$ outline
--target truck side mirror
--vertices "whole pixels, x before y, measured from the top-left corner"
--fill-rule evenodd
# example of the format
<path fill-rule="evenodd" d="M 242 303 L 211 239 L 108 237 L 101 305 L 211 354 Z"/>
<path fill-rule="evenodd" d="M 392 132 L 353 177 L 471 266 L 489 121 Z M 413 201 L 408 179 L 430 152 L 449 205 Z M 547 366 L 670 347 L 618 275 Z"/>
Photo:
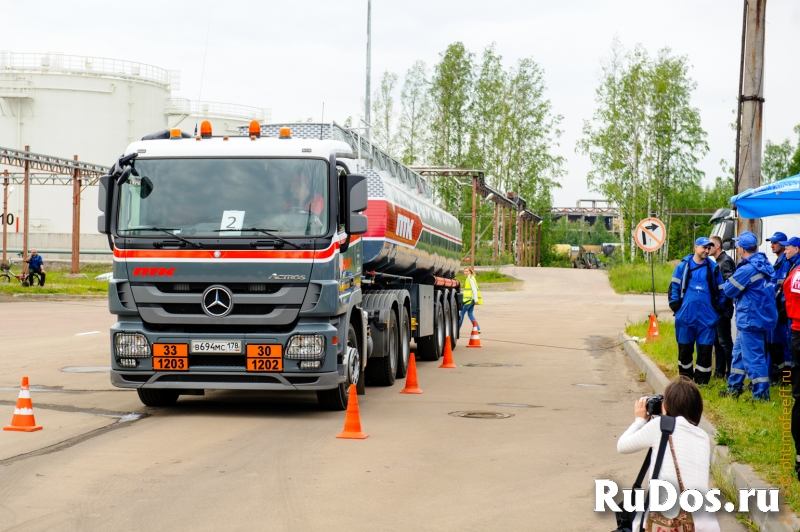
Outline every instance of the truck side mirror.
<path fill-rule="evenodd" d="M 734 238 L 735 230 L 735 220 L 724 220 L 724 228 L 722 237 L 723 243 L 723 249 L 727 251 L 728 250 L 733 249 L 733 244 L 732 239 Z"/>
<path fill-rule="evenodd" d="M 110 234 L 111 231 L 110 226 L 111 203 L 112 193 L 111 189 L 113 182 L 113 176 L 109 175 L 104 175 L 99 180 L 98 205 L 99 210 L 103 213 L 98 218 L 98 232 L 105 234 Z"/>
<path fill-rule="evenodd" d="M 365 176 L 356 174 L 348 174 L 346 186 L 347 191 L 345 205 L 347 215 L 345 219 L 345 231 L 348 235 L 361 234 L 367 232 L 368 222 L 367 216 L 361 213 L 367 209 L 368 203 L 368 196 L 367 179 Z"/>

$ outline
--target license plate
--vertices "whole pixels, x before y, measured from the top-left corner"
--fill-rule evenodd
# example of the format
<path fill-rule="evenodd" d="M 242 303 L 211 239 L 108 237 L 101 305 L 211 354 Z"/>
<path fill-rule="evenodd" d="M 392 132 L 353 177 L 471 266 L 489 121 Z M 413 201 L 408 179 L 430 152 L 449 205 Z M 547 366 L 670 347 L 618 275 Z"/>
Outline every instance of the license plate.
<path fill-rule="evenodd" d="M 248 344 L 246 350 L 246 367 L 248 371 L 265 372 L 278 372 L 282 371 L 282 345 L 278 344 Z"/>
<path fill-rule="evenodd" d="M 161 344 L 157 343 L 153 345 L 153 357 L 188 357 L 188 348 L 187 344 Z"/>
<path fill-rule="evenodd" d="M 157 371 L 189 371 L 188 357 L 180 357 L 170 356 L 168 357 L 153 357 L 153 368 Z"/>
<path fill-rule="evenodd" d="M 242 353 L 242 341 L 217 341 L 213 340 L 205 341 L 201 341 L 193 340 L 191 343 L 191 353 Z"/>
<path fill-rule="evenodd" d="M 278 372 L 282 371 L 282 358 L 269 358 L 264 357 L 260 358 L 247 358 L 247 371 L 266 372 Z"/>

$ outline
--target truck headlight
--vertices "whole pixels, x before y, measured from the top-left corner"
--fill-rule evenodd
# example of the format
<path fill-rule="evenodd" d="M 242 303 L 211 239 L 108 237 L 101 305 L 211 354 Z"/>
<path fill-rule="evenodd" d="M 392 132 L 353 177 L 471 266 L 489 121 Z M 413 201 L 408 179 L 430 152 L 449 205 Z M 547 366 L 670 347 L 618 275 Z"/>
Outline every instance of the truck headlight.
<path fill-rule="evenodd" d="M 139 333 L 116 333 L 115 338 L 115 354 L 119 357 L 142 358 L 151 356 L 151 350 L 150 345 L 145 336 Z"/>
<path fill-rule="evenodd" d="M 296 335 L 291 337 L 288 341 L 284 357 L 288 359 L 301 360 L 308 360 L 319 359 L 324 355 L 326 342 L 324 336 L 317 334 L 310 334 L 308 335 Z"/>

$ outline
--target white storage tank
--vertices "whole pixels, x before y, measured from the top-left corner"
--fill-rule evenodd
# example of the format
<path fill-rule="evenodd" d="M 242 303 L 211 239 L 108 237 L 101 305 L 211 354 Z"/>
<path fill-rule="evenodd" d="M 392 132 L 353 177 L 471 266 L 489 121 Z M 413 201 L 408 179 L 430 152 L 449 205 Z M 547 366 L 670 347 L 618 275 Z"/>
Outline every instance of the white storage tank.
<path fill-rule="evenodd" d="M 195 125 L 206 119 L 211 122 L 214 134 L 237 134 L 237 126 L 248 124 L 254 119 L 262 123 L 270 120 L 270 110 L 247 106 L 212 102 L 199 102 L 173 97 L 172 91 L 179 89 L 180 73 L 145 64 L 113 59 L 50 53 L 43 54 L 0 51 L 0 147 L 23 149 L 27 144 L 34 153 L 71 159 L 76 154 L 81 161 L 110 166 L 129 144 L 147 134 L 173 127 L 193 134 Z M 39 242 L 69 241 L 72 225 L 72 187 L 56 185 L 35 185 L 31 187 L 29 228 L 32 246 L 43 246 Z M 97 187 L 83 189 L 81 200 L 81 229 L 82 241 L 96 248 Z M 15 186 L 9 197 L 9 212 L 20 221 L 12 225 L 9 231 L 22 233 L 23 198 L 22 186 Z M 10 247 L 19 247 L 21 239 L 12 234 Z M 8 167 L 8 172 L 21 173 L 22 168 Z"/>

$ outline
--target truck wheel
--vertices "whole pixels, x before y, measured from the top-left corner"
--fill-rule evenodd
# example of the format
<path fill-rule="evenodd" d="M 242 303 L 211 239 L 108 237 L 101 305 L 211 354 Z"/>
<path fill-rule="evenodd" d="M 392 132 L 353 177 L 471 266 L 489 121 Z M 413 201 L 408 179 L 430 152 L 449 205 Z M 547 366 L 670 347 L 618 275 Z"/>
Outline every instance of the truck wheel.
<path fill-rule="evenodd" d="M 179 393 L 177 390 L 167 389 L 140 388 L 136 389 L 140 400 L 144 405 L 151 407 L 166 407 L 174 405 L 179 397 Z"/>
<path fill-rule="evenodd" d="M 434 320 L 434 330 L 432 335 L 418 339 L 417 345 L 418 345 L 417 353 L 420 360 L 435 361 L 441 357 L 443 351 L 444 339 L 444 315 L 441 302 L 437 302 L 435 307 Z"/>
<path fill-rule="evenodd" d="M 459 314 L 457 305 L 456 300 L 456 293 L 452 291 L 450 300 L 451 312 L 452 323 L 451 332 L 451 349 L 456 349 L 457 341 L 460 335 L 459 318 Z"/>
<path fill-rule="evenodd" d="M 361 360 L 361 354 L 358 350 L 358 344 L 356 332 L 352 324 L 348 324 L 348 328 L 346 349 L 351 350 L 355 350 L 345 370 L 346 376 L 345 382 L 340 384 L 335 388 L 328 390 L 319 390 L 316 392 L 320 407 L 326 410 L 339 411 L 347 409 L 350 384 L 356 384 L 360 376 Z"/>
<path fill-rule="evenodd" d="M 368 362 L 366 370 L 367 383 L 371 385 L 386 386 L 390 386 L 394 384 L 397 371 L 400 335 L 396 314 L 393 310 L 390 313 L 389 324 L 385 332 L 388 336 L 388 340 L 387 353 L 385 357 L 372 357 Z"/>
<path fill-rule="evenodd" d="M 404 305 L 401 312 L 402 318 L 400 322 L 400 337 L 396 378 L 404 378 L 407 373 L 410 354 L 411 330 L 411 325 L 408 310 Z"/>
<path fill-rule="evenodd" d="M 450 292 L 448 290 L 443 293 L 441 302 L 444 310 L 444 331 L 445 341 L 449 336 L 452 340 L 453 331 L 452 322 L 452 312 L 449 297 Z M 442 354 L 444 351 L 444 343 L 442 343 Z"/>

